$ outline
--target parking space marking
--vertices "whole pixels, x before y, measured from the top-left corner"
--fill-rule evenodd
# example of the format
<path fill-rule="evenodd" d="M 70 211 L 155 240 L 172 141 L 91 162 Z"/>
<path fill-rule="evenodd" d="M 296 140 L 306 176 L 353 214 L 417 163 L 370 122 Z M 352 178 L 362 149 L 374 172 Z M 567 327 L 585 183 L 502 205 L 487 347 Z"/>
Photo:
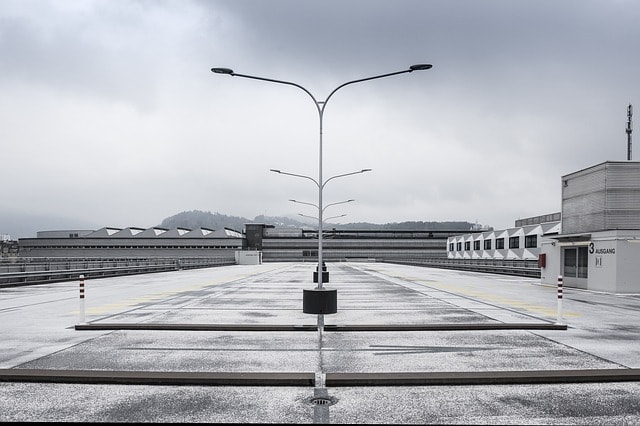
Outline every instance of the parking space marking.
<path fill-rule="evenodd" d="M 501 305 L 514 309 L 520 309 L 540 315 L 554 318 L 557 314 L 557 308 L 542 305 L 520 300 L 510 298 L 482 291 L 473 290 L 463 286 L 429 280 L 413 279 L 411 280 L 426 286 L 476 299 L 483 302 Z M 579 317 L 583 315 L 575 312 L 568 312 L 564 311 L 563 315 L 569 317 Z M 555 299 L 550 299 L 550 304 L 555 303 Z"/>
<path fill-rule="evenodd" d="M 90 315 L 104 315 L 128 309 L 132 307 L 178 295 L 185 292 L 199 290 L 206 287 L 222 284 L 239 280 L 255 275 L 267 272 L 272 272 L 273 270 L 281 268 L 281 266 L 269 269 L 258 273 L 245 273 L 222 277 L 214 280 L 196 284 L 179 287 L 172 290 L 168 290 L 124 300 L 120 302 L 111 303 L 107 303 L 97 306 L 86 306 L 86 313 Z M 71 315 L 79 315 L 79 309 L 70 312 Z M 87 294 L 87 305 L 91 301 L 90 294 Z"/>

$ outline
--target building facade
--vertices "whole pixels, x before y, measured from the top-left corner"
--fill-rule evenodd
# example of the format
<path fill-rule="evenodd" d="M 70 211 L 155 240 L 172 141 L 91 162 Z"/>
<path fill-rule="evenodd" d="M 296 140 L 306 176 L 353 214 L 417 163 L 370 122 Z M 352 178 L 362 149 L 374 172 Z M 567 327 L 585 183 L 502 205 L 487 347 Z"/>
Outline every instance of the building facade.
<path fill-rule="evenodd" d="M 323 232 L 323 260 L 327 262 L 352 260 L 379 261 L 387 261 L 423 259 L 446 259 L 446 242 L 448 236 L 453 235 L 458 231 L 435 230 L 431 231 L 386 230 L 333 230 Z M 301 261 L 317 262 L 318 254 L 318 230 L 290 229 L 282 229 L 262 224 L 246 224 L 247 244 L 249 250 L 262 250 L 264 261 L 280 262 Z"/>
<path fill-rule="evenodd" d="M 105 227 L 98 230 L 62 230 L 37 232 L 37 238 L 22 238 L 18 241 L 20 257 L 59 257 L 114 258 L 151 258 L 158 257 L 187 258 L 198 257 L 235 259 L 235 251 L 246 248 L 244 235 L 237 231 L 225 228 L 217 231 L 204 228 L 190 229 L 181 228 L 169 229 L 155 227 L 146 229 L 130 227 L 125 229 Z"/>
<path fill-rule="evenodd" d="M 557 282 L 558 276 L 563 276 L 563 285 L 591 290 L 618 293 L 640 293 L 640 163 L 607 161 L 562 177 L 562 233 L 543 243 L 541 251 L 545 261 L 541 271 L 542 283 L 553 284 Z"/>
<path fill-rule="evenodd" d="M 560 232 L 560 212 L 518 220 L 513 228 L 470 233 L 449 237 L 447 241 L 447 258 L 452 259 L 468 260 L 475 259 L 500 260 L 538 260 L 541 248 L 544 241 Z"/>

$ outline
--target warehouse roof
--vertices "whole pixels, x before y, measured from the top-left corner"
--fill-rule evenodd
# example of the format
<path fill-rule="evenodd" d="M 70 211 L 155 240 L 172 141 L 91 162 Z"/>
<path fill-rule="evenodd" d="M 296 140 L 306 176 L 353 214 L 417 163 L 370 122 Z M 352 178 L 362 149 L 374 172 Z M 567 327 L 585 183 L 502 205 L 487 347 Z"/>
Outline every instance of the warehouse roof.
<path fill-rule="evenodd" d="M 179 227 L 170 229 L 157 227 L 148 228 L 130 227 L 124 228 L 105 227 L 92 231 L 85 230 L 81 231 L 67 230 L 39 231 L 36 238 L 243 238 L 243 233 L 229 228 L 224 228 L 216 230 L 201 227 L 193 229 Z"/>

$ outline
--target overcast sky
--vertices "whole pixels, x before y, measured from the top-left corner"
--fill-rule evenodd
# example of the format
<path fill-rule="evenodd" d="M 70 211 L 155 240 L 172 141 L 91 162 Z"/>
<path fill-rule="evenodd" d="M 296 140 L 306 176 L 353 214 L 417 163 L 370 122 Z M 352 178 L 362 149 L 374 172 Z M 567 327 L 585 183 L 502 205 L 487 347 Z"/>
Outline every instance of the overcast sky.
<path fill-rule="evenodd" d="M 357 201 L 326 208 L 325 217 L 344 215 L 337 223 L 468 220 L 500 229 L 513 227 L 516 219 L 561 211 L 561 176 L 606 161 L 627 159 L 627 104 L 640 104 L 640 2 L 633 0 L 494 0 L 367 0 L 141 1 L 113 0 L 0 0 L 0 211 L 68 217 L 112 227 L 150 227 L 183 210 L 201 210 L 239 216 L 317 214 L 315 207 L 291 203 L 289 199 L 318 204 L 318 189 L 310 180 L 271 173 L 273 168 L 318 179 L 319 117 L 312 98 L 296 87 L 211 73 L 211 67 L 228 67 L 240 73 L 294 82 L 306 88 L 320 101 L 343 82 L 403 70 L 416 63 L 432 63 L 434 68 L 345 86 L 329 99 L 324 113 L 323 178 L 367 168 L 373 172 L 331 180 L 324 189 L 324 205 L 349 199 Z"/>

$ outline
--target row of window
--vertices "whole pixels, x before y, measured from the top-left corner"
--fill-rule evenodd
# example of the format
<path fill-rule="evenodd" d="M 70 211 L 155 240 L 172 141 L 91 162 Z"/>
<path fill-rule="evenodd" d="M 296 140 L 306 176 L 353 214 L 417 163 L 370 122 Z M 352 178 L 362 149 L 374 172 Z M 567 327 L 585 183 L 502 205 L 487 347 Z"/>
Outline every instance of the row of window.
<path fill-rule="evenodd" d="M 386 248 L 409 249 L 417 249 L 430 248 L 442 250 L 445 245 L 444 241 L 440 240 L 383 240 L 377 239 L 355 241 L 346 239 L 342 240 L 325 239 L 323 245 L 328 248 L 339 249 L 357 249 Z M 263 247 L 272 249 L 275 248 L 297 248 L 313 246 L 318 246 L 309 240 L 295 239 L 297 240 L 285 239 L 280 240 L 274 239 L 263 240 Z"/>
<path fill-rule="evenodd" d="M 392 250 L 377 249 L 375 250 L 334 250 L 328 249 L 323 252 L 325 257 L 330 258 L 340 257 L 347 258 L 373 258 L 377 257 L 382 258 L 403 258 L 408 259 L 443 258 L 447 255 L 442 251 L 437 252 Z M 269 250 L 269 254 L 270 258 L 296 256 L 301 252 L 294 250 Z M 302 257 L 318 258 L 318 250 L 302 250 Z"/>
<path fill-rule="evenodd" d="M 529 235 L 524 237 L 524 248 L 537 248 L 537 235 Z M 509 249 L 516 249 L 520 248 L 520 236 L 515 236 L 513 237 L 509 237 L 508 244 Z M 495 250 L 505 249 L 505 238 L 495 238 Z M 449 243 L 449 251 L 463 251 L 462 246 L 462 242 L 455 243 Z M 483 241 L 483 250 L 492 250 L 492 239 L 487 239 Z M 473 243 L 473 250 L 476 251 L 481 250 L 481 241 L 476 239 Z M 471 241 L 464 241 L 464 251 L 471 251 Z"/>

